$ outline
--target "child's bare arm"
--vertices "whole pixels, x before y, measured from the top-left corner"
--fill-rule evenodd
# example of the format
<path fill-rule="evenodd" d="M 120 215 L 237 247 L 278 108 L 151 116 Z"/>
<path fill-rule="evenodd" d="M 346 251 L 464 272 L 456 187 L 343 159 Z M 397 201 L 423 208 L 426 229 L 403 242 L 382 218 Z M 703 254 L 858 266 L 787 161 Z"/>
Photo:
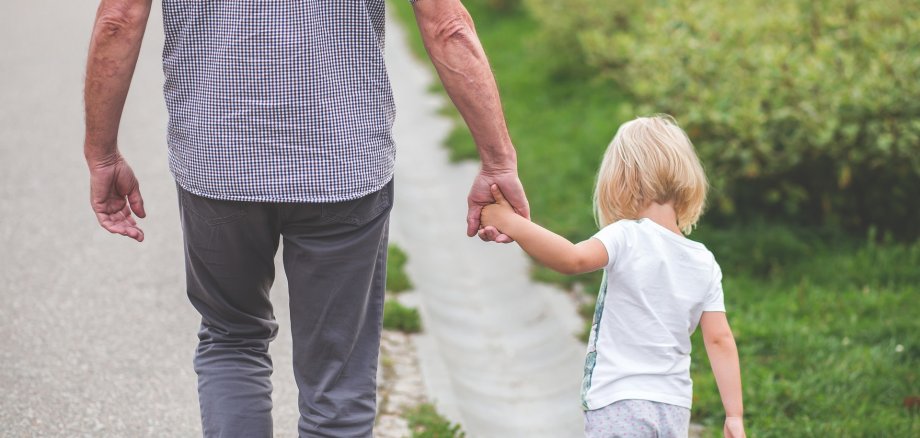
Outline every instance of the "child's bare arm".
<path fill-rule="evenodd" d="M 575 245 L 563 237 L 544 228 L 515 213 L 496 186 L 492 185 L 493 196 L 497 202 L 484 208 L 481 218 L 483 226 L 493 226 L 516 241 L 523 249 L 540 263 L 558 272 L 569 275 L 595 271 L 607 265 L 608 257 L 606 249 L 602 243 L 594 238 Z"/>
<path fill-rule="evenodd" d="M 726 316 L 725 312 L 704 312 L 700 323 L 702 330 L 706 349 L 726 413 L 725 432 L 726 437 L 736 438 L 745 436 L 742 422 L 743 414 L 742 387 L 737 347 Z"/>

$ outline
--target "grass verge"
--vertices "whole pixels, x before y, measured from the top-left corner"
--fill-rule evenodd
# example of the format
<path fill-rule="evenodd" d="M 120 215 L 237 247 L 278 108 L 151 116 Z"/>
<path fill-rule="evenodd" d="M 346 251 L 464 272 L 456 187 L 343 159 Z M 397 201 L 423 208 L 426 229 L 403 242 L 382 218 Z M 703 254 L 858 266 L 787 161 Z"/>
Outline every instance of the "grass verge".
<path fill-rule="evenodd" d="M 436 408 L 431 403 L 426 403 L 418 406 L 406 413 L 406 418 L 409 423 L 409 427 L 413 438 L 462 438 L 466 436 L 459 424 L 452 423 L 437 412 Z"/>
<path fill-rule="evenodd" d="M 405 270 L 405 266 L 408 260 L 408 255 L 402 249 L 395 245 L 391 244 L 388 248 L 387 265 L 386 290 L 390 292 L 397 293 L 403 292 L 412 289 L 413 286 Z"/>
<path fill-rule="evenodd" d="M 393 298 L 385 300 L 384 308 L 383 325 L 384 329 L 396 330 L 408 333 L 419 333 L 423 327 L 418 310 L 403 305 Z M 408 260 L 408 255 L 397 246 L 391 244 L 388 248 L 386 288 L 388 292 L 395 294 L 412 289 L 412 284 L 405 270 L 405 265 Z"/>
<path fill-rule="evenodd" d="M 394 299 L 388 299 L 385 303 L 384 307 L 383 326 L 385 329 L 401 331 L 407 333 L 419 333 L 422 329 L 421 319 L 417 309 L 404 306 Z"/>

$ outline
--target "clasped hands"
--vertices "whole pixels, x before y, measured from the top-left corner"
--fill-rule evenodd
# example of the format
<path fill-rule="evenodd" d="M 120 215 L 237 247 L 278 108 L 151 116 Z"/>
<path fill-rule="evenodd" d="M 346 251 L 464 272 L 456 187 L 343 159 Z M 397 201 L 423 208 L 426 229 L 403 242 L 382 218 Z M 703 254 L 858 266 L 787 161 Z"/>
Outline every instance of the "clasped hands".
<path fill-rule="evenodd" d="M 512 237 L 502 232 L 501 224 L 506 223 L 509 218 L 519 218 L 530 219 L 530 208 L 523 187 L 515 171 L 495 172 L 488 172 L 483 169 L 474 181 L 469 197 L 469 211 L 467 219 L 468 227 L 467 236 L 477 235 L 483 241 L 494 241 L 500 243 L 508 243 L 513 242 Z"/>

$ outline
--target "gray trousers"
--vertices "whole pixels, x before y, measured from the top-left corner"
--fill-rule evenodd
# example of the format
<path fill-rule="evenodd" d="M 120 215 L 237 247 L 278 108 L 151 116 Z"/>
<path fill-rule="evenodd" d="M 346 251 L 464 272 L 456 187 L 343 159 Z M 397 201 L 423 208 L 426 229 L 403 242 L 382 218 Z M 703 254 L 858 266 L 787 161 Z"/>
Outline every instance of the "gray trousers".
<path fill-rule="evenodd" d="M 202 198 L 179 188 L 180 213 L 184 238 L 188 298 L 202 316 L 195 362 L 203 430 L 205 437 L 272 437 L 272 363 L 268 349 L 278 330 L 269 293 L 275 274 L 273 259 L 283 237 L 283 261 L 290 289 L 294 373 L 299 392 L 299 437 L 371 437 L 375 414 L 376 373 L 384 296 L 389 213 L 393 197 L 392 181 L 382 190 L 353 201 L 326 204 L 237 202 Z"/>

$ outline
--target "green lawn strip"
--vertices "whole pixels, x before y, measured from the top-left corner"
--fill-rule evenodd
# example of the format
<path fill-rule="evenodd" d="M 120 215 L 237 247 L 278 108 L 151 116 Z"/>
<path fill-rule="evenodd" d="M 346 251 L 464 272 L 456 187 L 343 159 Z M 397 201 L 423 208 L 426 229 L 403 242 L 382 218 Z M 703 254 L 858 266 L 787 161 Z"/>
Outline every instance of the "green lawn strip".
<path fill-rule="evenodd" d="M 407 254 L 396 245 L 391 244 L 388 248 L 387 269 L 386 290 L 394 293 L 398 293 L 412 289 L 413 285 L 405 271 L 405 266 L 408 260 Z"/>
<path fill-rule="evenodd" d="M 427 403 L 417 406 L 406 413 L 406 418 L 409 423 L 409 427 L 413 438 L 464 438 L 465 434 L 459 424 L 454 424 L 438 413 L 435 407 L 432 404 Z"/>
<path fill-rule="evenodd" d="M 421 319 L 418 310 L 403 305 L 394 298 L 388 298 L 385 302 L 384 306 L 383 327 L 386 329 L 402 331 L 408 333 L 416 333 L 421 331 L 422 327 Z M 387 292 L 397 294 L 412 289 L 412 284 L 404 269 L 408 259 L 408 255 L 396 245 L 391 244 L 388 248 L 387 269 Z"/>
<path fill-rule="evenodd" d="M 422 325 L 420 315 L 417 309 L 404 306 L 394 299 L 389 299 L 385 301 L 384 309 L 383 326 L 385 329 L 401 331 L 407 333 L 419 333 L 422 329 Z"/>

